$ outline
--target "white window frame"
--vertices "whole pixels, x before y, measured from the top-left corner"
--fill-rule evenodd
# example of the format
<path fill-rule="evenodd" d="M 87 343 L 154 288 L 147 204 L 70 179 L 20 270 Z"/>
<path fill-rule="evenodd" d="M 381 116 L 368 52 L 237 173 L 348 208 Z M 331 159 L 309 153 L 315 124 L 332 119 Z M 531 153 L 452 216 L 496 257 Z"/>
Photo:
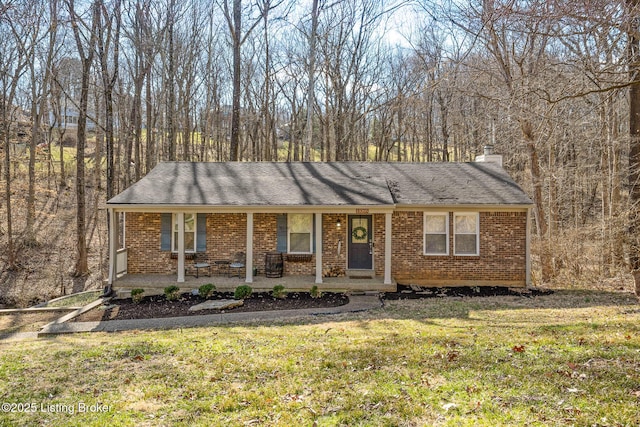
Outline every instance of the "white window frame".
<path fill-rule="evenodd" d="M 454 212 L 453 217 L 454 224 L 453 222 L 454 246 L 454 256 L 480 256 L 480 217 L 479 212 Z M 475 253 L 457 253 L 456 248 L 456 236 L 459 234 L 464 234 L 473 235 L 470 233 L 458 233 L 456 227 L 456 218 L 459 216 L 475 216 L 476 220 L 476 226 L 475 233 L 473 233 L 476 237 L 476 246 Z"/>
<path fill-rule="evenodd" d="M 423 254 L 430 256 L 448 256 L 450 252 L 449 251 L 450 226 L 449 225 L 449 212 L 424 212 L 423 227 Z M 427 233 L 427 218 L 431 216 L 445 216 L 445 235 L 446 243 L 445 248 L 446 248 L 444 253 L 439 253 L 427 252 L 427 234 L 442 235 L 442 233 Z"/>
<path fill-rule="evenodd" d="M 313 253 L 313 232 L 314 226 L 313 213 L 288 213 L 287 216 L 287 253 L 294 254 L 309 254 Z M 293 215 L 305 215 L 311 217 L 310 226 L 308 231 L 309 235 L 309 251 L 291 251 L 291 238 L 292 228 L 291 224 Z"/>
<path fill-rule="evenodd" d="M 187 220 L 187 216 L 191 215 L 193 218 L 194 228 L 193 232 L 194 236 L 193 242 L 194 242 L 192 249 L 185 246 L 185 253 L 195 253 L 197 247 L 197 236 L 198 232 L 197 223 L 197 213 L 184 213 L 184 220 L 186 225 Z M 178 243 L 175 236 L 178 231 L 177 228 L 177 221 L 178 215 L 174 213 L 172 215 L 172 219 L 171 240 L 172 238 L 171 247 L 173 253 L 177 253 L 178 249 L 177 247 Z M 185 235 L 187 234 L 186 227 L 185 228 Z"/>

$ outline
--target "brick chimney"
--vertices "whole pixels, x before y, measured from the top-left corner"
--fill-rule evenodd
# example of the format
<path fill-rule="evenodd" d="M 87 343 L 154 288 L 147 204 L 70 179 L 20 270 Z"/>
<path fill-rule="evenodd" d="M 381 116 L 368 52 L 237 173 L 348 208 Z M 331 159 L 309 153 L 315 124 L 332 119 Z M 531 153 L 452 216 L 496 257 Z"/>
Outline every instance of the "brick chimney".
<path fill-rule="evenodd" d="M 482 155 L 476 155 L 475 162 L 489 162 L 496 163 L 502 167 L 503 163 L 503 159 L 502 155 L 494 154 L 494 147 L 491 143 L 484 146 L 484 151 Z"/>

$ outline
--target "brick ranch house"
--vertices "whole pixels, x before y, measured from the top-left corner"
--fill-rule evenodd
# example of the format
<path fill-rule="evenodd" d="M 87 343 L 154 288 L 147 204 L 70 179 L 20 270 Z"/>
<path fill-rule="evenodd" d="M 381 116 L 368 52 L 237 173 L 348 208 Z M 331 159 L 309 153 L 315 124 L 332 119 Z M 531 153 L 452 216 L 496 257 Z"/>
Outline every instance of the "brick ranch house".
<path fill-rule="evenodd" d="M 185 282 L 196 253 L 198 261 L 216 265 L 218 260 L 231 260 L 239 251 L 247 256 L 242 274 L 246 283 L 263 280 L 268 254 L 282 253 L 284 277 L 306 276 L 310 287 L 315 283 L 321 290 L 329 275 L 377 279 L 379 284 L 371 283 L 371 290 L 396 290 L 396 283 L 429 286 L 497 286 L 524 287 L 530 284 L 530 236 L 528 227 L 532 204 L 530 199 L 502 168 L 500 155 L 487 154 L 470 163 L 392 163 L 346 162 L 322 163 L 228 162 L 220 163 L 182 162 L 161 163 L 142 179 L 106 203 L 110 214 L 109 286 L 118 289 L 118 282 L 137 275 L 172 277 L 173 284 Z M 359 290 L 368 286 L 366 280 L 359 283 Z"/>

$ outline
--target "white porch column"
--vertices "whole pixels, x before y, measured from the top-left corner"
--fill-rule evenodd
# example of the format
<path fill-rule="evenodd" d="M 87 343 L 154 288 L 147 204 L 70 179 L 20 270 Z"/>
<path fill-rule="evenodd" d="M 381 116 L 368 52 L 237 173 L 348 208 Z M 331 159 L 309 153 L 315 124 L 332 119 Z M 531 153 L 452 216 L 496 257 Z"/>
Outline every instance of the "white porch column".
<path fill-rule="evenodd" d="M 185 238 L 184 217 L 184 213 L 180 211 L 177 215 L 178 231 L 178 254 L 177 277 L 177 282 L 182 283 L 185 281 Z M 173 229 L 173 223 L 172 226 Z"/>
<path fill-rule="evenodd" d="M 323 239 L 322 230 L 322 213 L 315 213 L 315 230 L 316 240 L 315 244 L 316 266 L 316 273 L 315 284 L 323 284 L 322 263 L 322 237 Z"/>
<path fill-rule="evenodd" d="M 385 213 L 385 249 L 384 272 L 384 284 L 392 284 L 391 272 L 392 242 L 392 213 Z"/>
<path fill-rule="evenodd" d="M 254 217 L 253 212 L 249 212 L 245 215 L 247 215 L 246 250 L 246 259 L 245 263 L 246 277 L 245 283 L 253 283 L 253 243 L 254 221 Z"/>
<path fill-rule="evenodd" d="M 119 229 L 118 231 L 119 222 L 117 219 L 117 212 L 115 212 L 113 208 L 108 208 L 109 230 L 109 264 L 108 285 L 112 285 L 115 281 L 117 277 L 117 257 L 118 243 Z"/>

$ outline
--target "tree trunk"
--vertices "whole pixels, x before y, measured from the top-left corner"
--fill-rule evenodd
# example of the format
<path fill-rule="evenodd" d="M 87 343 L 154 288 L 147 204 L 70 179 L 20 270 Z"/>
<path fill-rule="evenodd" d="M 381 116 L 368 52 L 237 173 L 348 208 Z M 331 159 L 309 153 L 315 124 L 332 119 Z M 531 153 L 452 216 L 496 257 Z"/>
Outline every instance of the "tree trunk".
<path fill-rule="evenodd" d="M 78 18 L 74 6 L 74 0 L 70 0 L 69 5 L 72 27 L 82 65 L 82 72 L 81 87 L 78 116 L 77 138 L 76 173 L 76 185 L 77 205 L 76 226 L 77 254 L 74 276 L 86 276 L 89 272 L 88 265 L 88 252 L 86 238 L 86 209 L 85 186 L 85 166 L 84 162 L 86 141 L 86 129 L 90 76 L 95 48 L 99 15 L 99 2 L 92 4 L 92 25 L 88 45 L 84 47 L 84 40 L 78 28 Z"/>
<path fill-rule="evenodd" d="M 312 7 L 312 23 L 309 38 L 309 55 L 308 76 L 309 82 L 307 92 L 307 117 L 305 135 L 304 151 L 303 156 L 304 161 L 311 161 L 311 153 L 313 133 L 313 112 L 315 101 L 314 95 L 316 43 L 316 36 L 318 24 L 318 0 L 313 0 Z"/>
<path fill-rule="evenodd" d="M 521 126 L 522 132 L 524 137 L 530 164 L 530 173 L 533 189 L 534 214 L 537 230 L 537 235 L 541 238 L 547 237 L 548 226 L 542 193 L 543 180 L 540 168 L 540 163 L 534 136 L 532 125 L 528 120 L 523 119 Z M 553 270 L 551 262 L 551 255 L 548 250 L 542 249 L 540 253 L 540 258 L 542 270 L 542 282 L 548 282 L 553 276 Z"/>
<path fill-rule="evenodd" d="M 231 141 L 230 142 L 230 161 L 238 161 L 239 145 L 240 111 L 241 83 L 241 29 L 241 0 L 233 0 L 233 29 L 232 33 L 233 43 L 233 83 L 232 106 Z"/>
<path fill-rule="evenodd" d="M 628 233 L 631 239 L 629 258 L 630 266 L 634 279 L 636 297 L 640 297 L 640 246 L 637 235 L 640 231 L 640 113 L 640 85 L 638 81 L 640 77 L 640 27 L 637 17 L 640 0 L 626 0 L 630 11 L 628 36 L 629 78 L 631 83 L 629 91 L 630 105 L 629 115 L 630 137 L 629 166 L 629 198 L 631 211 L 629 217 Z"/>
<path fill-rule="evenodd" d="M 167 117 L 168 139 L 168 161 L 176 161 L 176 140 L 177 136 L 174 122 L 175 106 L 175 79 L 174 48 L 174 6 L 175 2 L 171 1 L 169 12 L 171 16 L 168 17 L 169 21 L 168 30 L 168 54 L 169 58 L 168 71 L 168 77 L 166 83 L 168 87 Z"/>

